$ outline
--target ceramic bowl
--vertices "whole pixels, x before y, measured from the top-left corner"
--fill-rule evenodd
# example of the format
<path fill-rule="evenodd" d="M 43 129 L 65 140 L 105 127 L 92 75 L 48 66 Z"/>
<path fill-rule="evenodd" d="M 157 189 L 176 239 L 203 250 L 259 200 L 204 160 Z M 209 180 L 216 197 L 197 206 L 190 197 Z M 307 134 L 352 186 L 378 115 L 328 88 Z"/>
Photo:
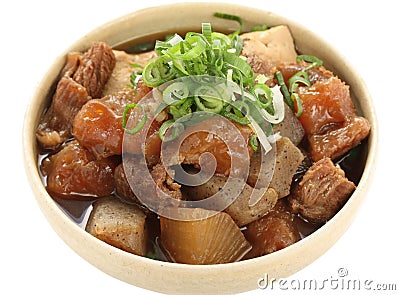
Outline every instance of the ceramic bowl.
<path fill-rule="evenodd" d="M 266 273 L 272 278 L 280 278 L 289 276 L 311 263 L 331 247 L 349 226 L 368 189 L 374 169 L 377 150 L 376 118 L 370 96 L 361 78 L 339 53 L 308 29 L 273 13 L 248 7 L 218 3 L 181 3 L 150 8 L 134 12 L 116 19 L 97 28 L 80 39 L 68 48 L 63 55 L 56 59 L 40 83 L 29 105 L 24 122 L 24 151 L 26 170 L 33 192 L 42 211 L 54 229 L 63 240 L 82 257 L 109 275 L 139 287 L 164 293 L 219 293 L 235 293 L 256 289 L 258 280 Z M 227 264 L 198 266 L 157 261 L 131 254 L 113 247 L 88 234 L 65 214 L 47 192 L 43 185 L 38 171 L 37 158 L 37 147 L 35 132 L 41 114 L 49 102 L 49 94 L 65 61 L 65 54 L 70 51 L 82 51 L 87 49 L 93 40 L 101 40 L 114 47 L 137 40 L 144 40 L 146 36 L 174 32 L 182 32 L 198 28 L 202 22 L 211 22 L 214 31 L 234 31 L 236 23 L 212 17 L 212 13 L 217 11 L 240 16 L 243 20 L 243 31 L 249 30 L 252 26 L 266 23 L 270 26 L 285 24 L 289 26 L 299 52 L 315 55 L 322 59 L 325 65 L 351 86 L 352 96 L 360 113 L 368 119 L 372 127 L 366 148 L 368 153 L 363 174 L 356 190 L 344 207 L 328 222 L 314 233 L 293 245 L 269 255 L 245 261 Z"/>

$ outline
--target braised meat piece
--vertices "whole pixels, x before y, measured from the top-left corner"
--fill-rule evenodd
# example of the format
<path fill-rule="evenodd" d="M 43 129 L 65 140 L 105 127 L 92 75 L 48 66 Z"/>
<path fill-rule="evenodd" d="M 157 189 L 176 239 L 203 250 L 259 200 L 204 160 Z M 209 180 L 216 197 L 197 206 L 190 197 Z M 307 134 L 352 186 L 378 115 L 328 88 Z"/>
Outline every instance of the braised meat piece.
<path fill-rule="evenodd" d="M 43 117 L 42 117 L 36 132 L 36 137 L 43 147 L 48 148 L 56 148 L 69 138 L 71 137 L 72 122 L 76 114 L 86 102 L 90 99 L 85 88 L 68 77 L 62 77 L 57 86 L 56 91 L 53 97 L 52 104 Z"/>
<path fill-rule="evenodd" d="M 288 27 L 283 25 L 280 25 L 264 31 L 259 31 L 241 34 L 241 36 L 244 40 L 241 55 L 246 57 L 247 62 L 257 74 L 263 74 L 267 76 L 274 75 L 275 67 L 276 66 L 282 63 L 295 63 L 297 54 L 295 50 L 294 42 Z"/>
<path fill-rule="evenodd" d="M 303 113 L 299 118 L 304 128 L 309 140 L 311 156 L 315 162 L 325 157 L 329 157 L 335 159 L 342 155 L 358 144 L 369 135 L 370 127 L 368 121 L 364 118 L 357 116 L 355 108 L 350 96 L 349 87 L 336 77 L 331 77 L 317 82 L 310 87 L 299 87 L 298 92 L 302 101 L 303 107 Z"/>
<path fill-rule="evenodd" d="M 115 64 L 115 59 L 111 48 L 107 45 L 101 42 L 95 42 L 92 46 L 83 56 L 79 53 L 71 53 L 67 55 L 66 63 L 61 73 L 62 75 L 58 83 L 49 108 L 41 119 L 36 134 L 39 142 L 45 149 L 55 149 L 68 139 L 72 137 L 72 124 L 75 116 L 84 104 L 89 100 L 100 96 Z"/>
<path fill-rule="evenodd" d="M 122 162 L 115 168 L 114 175 L 115 186 L 116 192 L 119 196 L 125 200 L 139 204 L 141 203 L 135 195 L 130 186 L 126 177 L 125 173 Z"/>
<path fill-rule="evenodd" d="M 145 165 L 139 165 L 139 159 L 132 156 L 127 155 L 124 157 L 130 157 L 124 159 L 126 165 L 129 172 L 127 174 L 122 163 L 115 170 L 114 176 L 116 191 L 117 193 L 122 199 L 139 204 L 142 204 L 131 188 L 131 184 L 134 185 L 137 178 L 134 177 L 139 176 L 143 177 L 138 180 L 144 185 L 139 190 L 141 194 L 145 194 L 146 199 L 150 195 L 157 196 L 157 191 L 155 190 L 155 186 L 159 188 L 164 193 L 170 197 L 179 200 L 183 198 L 180 185 L 173 180 L 168 174 L 162 164 L 157 164 L 148 170 L 152 179 L 148 179 L 144 176 L 148 171 L 138 170 L 142 168 L 148 169 Z M 160 199 L 155 198 L 150 200 L 152 202 L 156 202 L 165 196 L 159 195 Z M 134 181 L 128 182 L 128 178 Z"/>
<path fill-rule="evenodd" d="M 136 90 L 131 89 L 118 92 L 114 94 L 108 95 L 100 99 L 93 99 L 83 106 L 74 119 L 73 130 L 75 137 L 81 144 L 87 148 L 98 158 L 104 158 L 113 155 L 120 155 L 122 152 L 122 144 L 124 135 L 124 131 L 122 127 L 122 118 L 125 106 L 130 103 L 137 103 L 147 93 L 152 90 L 143 84 L 145 83 L 140 83 Z M 146 156 L 152 166 L 159 161 L 161 141 L 158 135 L 158 130 L 162 122 L 155 120 L 152 123 L 146 142 Z M 129 143 L 129 153 L 140 154 L 142 143 L 137 141 L 133 141 Z"/>
<path fill-rule="evenodd" d="M 280 199 L 273 209 L 268 214 L 257 220 L 247 225 L 247 227 L 243 233 L 252 246 L 251 250 L 245 257 L 245 259 L 253 258 L 272 253 L 279 250 L 287 247 L 295 243 L 300 240 L 300 233 L 294 221 L 294 216 L 287 207 L 285 199 Z"/>
<path fill-rule="evenodd" d="M 110 77 L 116 62 L 114 54 L 111 47 L 102 42 L 94 42 L 87 52 L 83 55 L 79 65 L 72 77 L 77 82 L 87 89 L 88 94 L 93 98 L 101 98 L 103 90 L 107 82 Z"/>
<path fill-rule="evenodd" d="M 163 192 L 167 194 L 171 197 L 178 200 L 182 199 L 182 194 L 180 189 L 181 185 L 178 184 L 174 182 L 174 181 L 167 172 L 162 164 L 158 164 L 153 167 L 151 171 L 151 175 L 158 188 L 160 188 Z"/>
<path fill-rule="evenodd" d="M 59 152 L 48 157 L 43 160 L 42 165 L 44 175 L 47 176 L 47 189 L 49 193 L 64 198 L 79 198 L 79 195 L 86 195 L 94 197 L 101 197 L 109 195 L 114 191 L 114 169 L 117 164 L 115 159 L 108 159 L 97 160 L 87 149 L 83 147 L 76 141 L 71 141 L 64 146 Z"/>
<path fill-rule="evenodd" d="M 325 222 L 335 215 L 348 199 L 356 187 L 355 184 L 347 179 L 343 170 L 339 167 L 334 165 L 330 158 L 323 158 L 312 165 L 310 169 L 306 172 L 290 197 L 290 206 L 293 212 L 299 213 L 308 220 L 314 222 Z"/>
<path fill-rule="evenodd" d="M 217 163 L 215 173 L 218 174 L 228 176 L 231 172 L 231 164 L 233 160 L 236 167 L 247 167 L 248 162 L 243 154 L 234 153 L 229 151 L 226 141 L 230 144 L 230 149 L 241 150 L 247 150 L 250 158 L 254 150 L 248 145 L 249 139 L 253 131 L 248 125 L 233 123 L 237 129 L 232 133 L 230 124 L 225 121 L 221 121 L 218 117 L 213 117 L 202 122 L 201 123 L 201 128 L 207 131 L 200 131 L 192 132 L 192 128 L 188 127 L 183 134 L 191 134 L 187 136 L 179 147 L 179 163 L 193 165 L 197 168 L 200 168 L 200 158 L 203 153 L 211 153 L 215 158 Z M 240 135 L 244 141 L 239 140 Z M 224 140 L 219 136 L 225 136 Z M 243 142 L 245 145 L 241 146 Z"/>

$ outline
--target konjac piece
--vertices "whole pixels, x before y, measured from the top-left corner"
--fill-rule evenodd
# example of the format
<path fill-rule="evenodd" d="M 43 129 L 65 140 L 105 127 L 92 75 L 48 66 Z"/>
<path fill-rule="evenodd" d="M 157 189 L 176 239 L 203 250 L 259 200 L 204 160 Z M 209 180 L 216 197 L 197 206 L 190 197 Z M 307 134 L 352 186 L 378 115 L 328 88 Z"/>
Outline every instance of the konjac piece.
<path fill-rule="evenodd" d="M 223 202 L 220 200 L 227 200 L 222 203 L 214 203 L 218 206 L 221 207 L 226 205 L 225 212 L 229 214 L 239 227 L 240 227 L 256 220 L 270 211 L 275 205 L 278 198 L 278 194 L 273 188 L 259 189 L 254 189 L 245 182 L 243 187 L 239 179 L 231 178 L 230 187 L 228 188 L 225 186 L 228 180 L 228 178 L 224 176 L 213 175 L 206 183 L 192 187 L 185 187 L 185 192 L 195 200 L 199 200 L 206 199 L 220 192 L 221 196 L 213 202 Z M 255 204 L 252 204 L 254 197 Z M 233 198 L 237 195 L 236 199 Z"/>
<path fill-rule="evenodd" d="M 97 200 L 94 204 L 86 226 L 86 231 L 101 240 L 113 246 L 134 254 L 145 256 L 147 247 L 147 238 L 146 215 L 138 206 L 125 203 L 114 197 L 108 197 Z"/>
<path fill-rule="evenodd" d="M 211 212 L 213 211 L 197 208 L 177 208 L 177 216 L 187 217 L 187 216 L 204 218 L 203 219 L 191 221 L 170 219 L 160 215 L 161 238 L 161 245 L 170 259 L 174 262 L 190 264 L 216 264 L 234 262 L 240 260 L 251 248 L 250 244 L 247 242 L 239 228 L 228 214 L 221 212 Z"/>
<path fill-rule="evenodd" d="M 270 180 L 269 187 L 274 189 L 278 193 L 278 197 L 282 198 L 289 195 L 293 176 L 295 174 L 298 167 L 304 159 L 304 156 L 300 150 L 287 137 L 281 137 L 276 143 L 276 147 L 275 164 L 272 176 Z M 251 159 L 249 173 L 247 180 L 248 184 L 253 187 L 258 187 L 257 180 L 260 176 L 260 171 L 262 162 L 260 150 L 253 154 Z M 267 165 L 265 162 L 263 165 Z"/>
<path fill-rule="evenodd" d="M 347 179 L 343 170 L 338 166 L 334 165 L 330 158 L 323 158 L 311 166 L 304 175 L 302 179 L 294 190 L 293 194 L 289 198 L 289 203 L 291 208 L 294 213 L 299 213 L 308 220 L 314 222 L 325 222 L 334 216 L 345 203 L 356 188 L 355 184 Z"/>
<path fill-rule="evenodd" d="M 59 152 L 58 152 L 44 159 L 42 163 L 42 170 L 47 179 L 47 183 L 46 187 L 50 194 L 65 198 L 78 198 L 82 195 L 87 195 L 93 197 L 102 197 L 110 195 L 114 190 L 114 169 L 116 165 L 115 159 L 104 159 L 98 160 L 85 148 L 81 146 L 76 140 L 67 143 Z"/>

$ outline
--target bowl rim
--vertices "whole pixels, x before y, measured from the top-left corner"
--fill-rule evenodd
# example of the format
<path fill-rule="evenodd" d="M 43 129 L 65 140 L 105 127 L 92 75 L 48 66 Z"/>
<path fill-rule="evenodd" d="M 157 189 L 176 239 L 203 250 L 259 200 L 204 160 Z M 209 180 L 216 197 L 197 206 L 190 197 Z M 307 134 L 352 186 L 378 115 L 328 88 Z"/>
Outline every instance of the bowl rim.
<path fill-rule="evenodd" d="M 53 228 L 62 239 L 76 252 L 85 259 L 103 271 L 119 279 L 146 289 L 162 292 L 185 293 L 185 289 L 168 286 L 169 281 L 159 286 L 154 286 L 139 283 L 133 276 L 121 275 L 121 264 L 123 269 L 131 274 L 136 272 L 130 267 L 134 267 L 161 278 L 163 272 L 170 272 L 181 277 L 176 282 L 197 277 L 200 273 L 204 275 L 201 279 L 202 284 L 206 281 L 208 285 L 203 287 L 199 284 L 192 284 L 190 292 L 216 291 L 220 292 L 245 291 L 257 288 L 255 274 L 260 278 L 262 269 L 269 270 L 266 266 L 271 265 L 275 266 L 270 271 L 282 277 L 291 275 L 312 262 L 328 250 L 344 232 L 350 224 L 369 187 L 376 165 L 378 150 L 378 130 L 376 116 L 371 97 L 363 80 L 348 62 L 332 45 L 301 25 L 269 11 L 261 10 L 257 12 L 257 16 L 261 14 L 270 17 L 274 21 L 279 20 L 289 26 L 291 30 L 302 36 L 306 35 L 327 48 L 331 55 L 341 59 L 348 74 L 355 81 L 357 98 L 363 98 L 362 112 L 368 119 L 371 125 L 371 132 L 368 139 L 368 154 L 363 174 L 355 192 L 341 210 L 330 220 L 314 233 L 291 246 L 268 255 L 248 260 L 225 264 L 211 265 L 189 265 L 158 261 L 128 253 L 107 244 L 89 234 L 65 214 L 53 199 L 49 195 L 42 183 L 38 170 L 35 130 L 38 122 L 38 113 L 43 108 L 46 101 L 42 96 L 50 89 L 57 77 L 54 73 L 63 66 L 65 54 L 73 50 L 81 50 L 101 35 L 110 36 L 113 29 L 119 26 L 124 27 L 135 19 L 140 19 L 147 15 L 156 15 L 163 11 L 174 11 L 184 9 L 194 11 L 204 11 L 204 5 L 210 11 L 223 10 L 227 13 L 240 12 L 241 16 L 255 8 L 234 4 L 226 8 L 226 3 L 211 2 L 207 3 L 192 2 L 183 3 L 167 4 L 138 10 L 115 19 L 99 26 L 75 42 L 60 55 L 55 60 L 43 77 L 28 105 L 25 115 L 23 126 L 23 152 L 26 174 L 39 206 Z M 244 284 L 230 279 L 221 280 L 220 277 L 229 274 L 247 273 L 245 280 L 253 280 L 253 287 L 248 282 Z M 115 259 L 118 267 L 109 267 L 100 261 L 103 254 L 107 254 Z M 285 257 L 293 260 L 297 267 L 291 267 Z M 319 249 L 311 249 L 310 245 L 319 246 Z M 325 244 L 320 241 L 329 239 L 329 243 Z M 82 249 L 81 244 L 87 245 L 88 249 Z M 248 22 L 244 20 L 244 29 Z M 89 251 L 94 251 L 94 257 Z M 278 266 L 282 269 L 277 270 Z M 110 44 L 114 46 L 119 44 Z"/>

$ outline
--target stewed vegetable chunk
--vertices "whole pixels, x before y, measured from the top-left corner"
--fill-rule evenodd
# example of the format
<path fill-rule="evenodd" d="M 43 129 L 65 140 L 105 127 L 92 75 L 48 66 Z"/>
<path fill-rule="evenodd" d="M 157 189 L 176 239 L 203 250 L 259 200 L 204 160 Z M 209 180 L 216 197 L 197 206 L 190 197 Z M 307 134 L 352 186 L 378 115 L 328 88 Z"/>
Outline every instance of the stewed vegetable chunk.
<path fill-rule="evenodd" d="M 191 264 L 216 264 L 234 262 L 240 260 L 251 248 L 250 244 L 247 242 L 239 228 L 228 214 L 221 212 L 215 212 L 208 210 L 197 208 L 179 208 L 177 214 L 183 219 L 188 218 L 202 218 L 204 219 L 191 221 L 170 219 L 160 216 L 161 236 L 161 245 L 171 260 L 175 262 Z"/>
<path fill-rule="evenodd" d="M 122 202 L 114 197 L 105 197 L 95 202 L 86 227 L 86 231 L 103 241 L 111 245 L 131 253 L 143 256 L 146 256 L 147 235 L 146 220 L 146 216 L 139 207 Z"/>

